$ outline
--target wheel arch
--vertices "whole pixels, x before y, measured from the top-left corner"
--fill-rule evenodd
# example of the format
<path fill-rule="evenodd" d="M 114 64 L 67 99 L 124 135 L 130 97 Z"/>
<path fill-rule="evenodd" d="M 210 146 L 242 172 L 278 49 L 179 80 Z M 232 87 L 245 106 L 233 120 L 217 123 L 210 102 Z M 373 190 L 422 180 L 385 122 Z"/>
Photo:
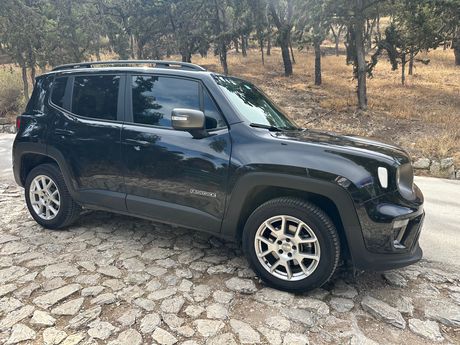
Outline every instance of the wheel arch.
<path fill-rule="evenodd" d="M 237 242 L 241 240 L 244 226 L 251 213 L 259 206 L 269 200 L 279 197 L 297 197 L 315 204 L 328 214 L 338 231 L 345 258 L 352 256 L 352 247 L 358 246 L 363 240 L 359 220 L 352 200 L 347 191 L 341 187 L 330 182 L 304 177 L 281 174 L 263 173 L 252 173 L 240 178 L 234 187 L 228 202 L 227 210 L 222 226 L 222 235 L 229 238 L 233 237 Z"/>

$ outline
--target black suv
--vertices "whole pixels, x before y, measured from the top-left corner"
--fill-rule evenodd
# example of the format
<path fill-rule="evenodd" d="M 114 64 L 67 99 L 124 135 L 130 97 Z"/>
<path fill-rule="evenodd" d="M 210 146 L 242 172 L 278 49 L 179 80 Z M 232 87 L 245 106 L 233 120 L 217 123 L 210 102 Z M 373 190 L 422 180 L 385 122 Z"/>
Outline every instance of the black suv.
<path fill-rule="evenodd" d="M 199 230 L 228 239 L 240 241 L 252 267 L 261 278 L 276 288 L 292 291 L 311 289 L 320 286 L 330 278 L 341 260 L 352 263 L 356 269 L 383 270 L 406 266 L 422 258 L 418 240 L 424 216 L 422 194 L 413 181 L 413 170 L 407 153 L 400 148 L 356 137 L 336 135 L 297 127 L 263 92 L 247 81 L 210 72 L 194 64 L 149 60 L 131 61 L 92 62 L 61 66 L 37 78 L 32 97 L 25 111 L 17 120 L 18 131 L 13 148 L 14 173 L 17 184 L 24 186 L 27 205 L 33 218 L 45 228 L 56 229 L 68 226 L 76 220 L 82 207 L 116 212 Z"/>

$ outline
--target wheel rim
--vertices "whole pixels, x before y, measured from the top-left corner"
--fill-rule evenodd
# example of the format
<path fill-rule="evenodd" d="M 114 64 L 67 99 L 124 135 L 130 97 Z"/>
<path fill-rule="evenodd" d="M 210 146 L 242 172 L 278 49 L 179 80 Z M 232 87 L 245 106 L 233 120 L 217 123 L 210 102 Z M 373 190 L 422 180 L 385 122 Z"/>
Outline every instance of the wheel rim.
<path fill-rule="evenodd" d="M 304 222 L 294 217 L 285 215 L 278 215 L 270 218 L 263 222 L 257 230 L 254 243 L 255 251 L 259 261 L 266 270 L 275 277 L 288 281 L 296 281 L 304 279 L 312 274 L 316 269 L 320 261 L 320 244 L 313 230 Z"/>
<path fill-rule="evenodd" d="M 31 204 L 34 211 L 39 217 L 45 220 L 50 220 L 54 219 L 57 215 L 59 211 L 60 207 L 60 194 L 56 184 L 51 178 L 45 175 L 38 175 L 32 180 L 29 191 L 29 195 Z"/>

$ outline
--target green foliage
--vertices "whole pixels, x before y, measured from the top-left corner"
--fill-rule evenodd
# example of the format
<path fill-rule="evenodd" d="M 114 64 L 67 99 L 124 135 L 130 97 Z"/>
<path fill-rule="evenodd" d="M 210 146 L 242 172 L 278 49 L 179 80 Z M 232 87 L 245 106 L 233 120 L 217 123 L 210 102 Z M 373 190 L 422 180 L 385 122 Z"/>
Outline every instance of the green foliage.
<path fill-rule="evenodd" d="M 16 115 L 19 111 L 24 105 L 24 99 L 22 93 L 22 83 L 20 74 L 15 70 L 11 68 L 4 68 L 0 68 L 0 118 L 5 117 L 12 115 Z"/>

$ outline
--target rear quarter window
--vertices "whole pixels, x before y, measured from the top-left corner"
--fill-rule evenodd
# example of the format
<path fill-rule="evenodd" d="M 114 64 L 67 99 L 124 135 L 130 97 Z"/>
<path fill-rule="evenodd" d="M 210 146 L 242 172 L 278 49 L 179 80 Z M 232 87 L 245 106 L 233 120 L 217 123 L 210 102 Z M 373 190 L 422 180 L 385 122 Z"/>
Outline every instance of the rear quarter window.
<path fill-rule="evenodd" d="M 41 77 L 36 79 L 36 81 L 33 92 L 29 101 L 26 107 L 25 112 L 30 114 L 40 112 L 44 112 L 45 103 L 45 99 L 51 83 L 52 78 L 48 77 Z"/>
<path fill-rule="evenodd" d="M 64 100 L 66 88 L 68 77 L 58 77 L 54 80 L 52 88 L 51 101 L 54 105 L 64 108 Z"/>

